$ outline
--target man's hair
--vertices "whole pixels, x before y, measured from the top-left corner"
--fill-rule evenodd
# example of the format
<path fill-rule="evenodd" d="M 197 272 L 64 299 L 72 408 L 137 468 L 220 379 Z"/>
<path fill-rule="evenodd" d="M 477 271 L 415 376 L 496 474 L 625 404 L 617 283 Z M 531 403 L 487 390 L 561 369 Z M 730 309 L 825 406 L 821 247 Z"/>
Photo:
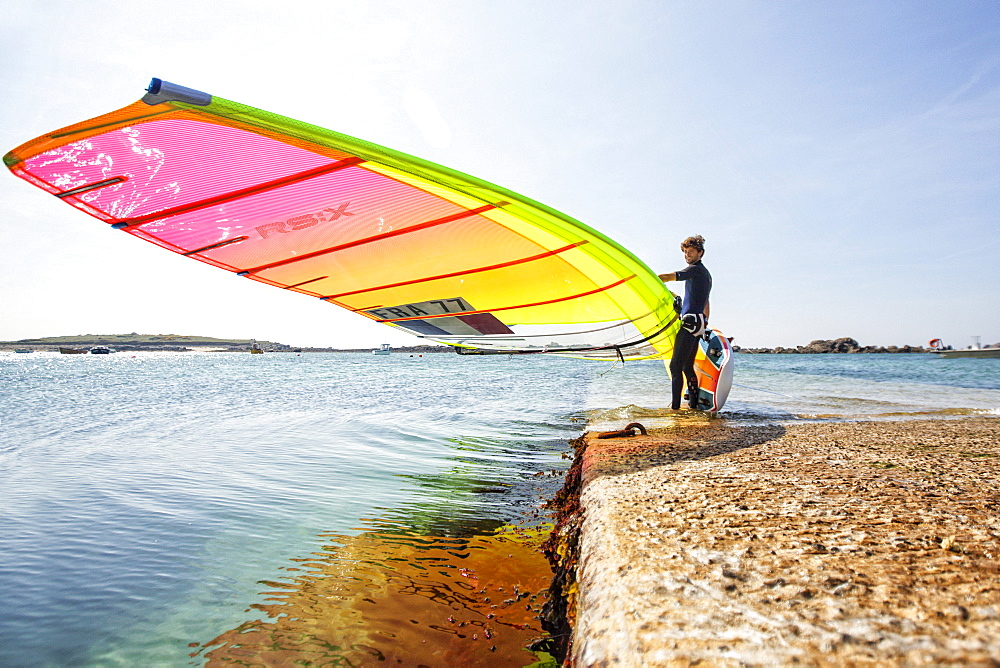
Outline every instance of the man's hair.
<path fill-rule="evenodd" d="M 705 239 L 701 235 L 697 235 L 686 238 L 681 244 L 681 249 L 689 247 L 693 248 L 700 252 L 704 252 L 704 245 Z"/>

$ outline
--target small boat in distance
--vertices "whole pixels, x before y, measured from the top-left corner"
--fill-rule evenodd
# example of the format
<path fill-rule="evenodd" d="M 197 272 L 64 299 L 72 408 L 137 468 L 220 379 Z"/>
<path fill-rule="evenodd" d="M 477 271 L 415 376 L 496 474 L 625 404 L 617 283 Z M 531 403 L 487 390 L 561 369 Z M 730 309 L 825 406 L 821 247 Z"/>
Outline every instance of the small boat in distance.
<path fill-rule="evenodd" d="M 250 349 L 250 354 L 263 354 L 263 350 L 258 343 L 254 340 L 251 344 Z"/>
<path fill-rule="evenodd" d="M 32 353 L 35 351 L 31 349 L 15 349 L 14 352 L 17 353 L 23 354 Z"/>
<path fill-rule="evenodd" d="M 85 349 L 76 349 L 72 348 L 60 347 L 58 351 L 62 354 L 87 354 L 89 351 Z"/>
<path fill-rule="evenodd" d="M 104 346 L 95 346 L 89 349 L 89 354 L 110 354 L 116 352 L 112 349 L 108 347 Z"/>
<path fill-rule="evenodd" d="M 930 351 L 941 358 L 957 358 L 961 357 L 970 358 L 1000 358 L 1000 348 L 984 348 L 976 349 L 970 348 L 968 349 L 934 350 Z"/>
<path fill-rule="evenodd" d="M 1000 358 L 1000 347 L 990 347 L 982 348 L 980 342 L 980 336 L 973 337 L 973 345 L 965 349 L 954 349 L 950 346 L 944 346 L 942 339 L 933 339 L 929 344 L 932 353 L 936 354 L 939 358 Z"/>
<path fill-rule="evenodd" d="M 383 343 L 380 348 L 371 350 L 374 355 L 387 355 L 391 354 L 391 345 L 388 343 Z"/>

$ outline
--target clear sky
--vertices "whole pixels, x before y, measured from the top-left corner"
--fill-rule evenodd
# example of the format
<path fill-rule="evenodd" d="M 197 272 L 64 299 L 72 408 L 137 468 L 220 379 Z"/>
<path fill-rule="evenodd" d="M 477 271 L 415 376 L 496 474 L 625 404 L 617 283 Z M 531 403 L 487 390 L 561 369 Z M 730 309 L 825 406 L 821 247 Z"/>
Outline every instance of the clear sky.
<path fill-rule="evenodd" d="M 986 343 L 1000 342 L 1000 5 L 994 0 L 933 2 L 539 1 L 459 2 L 328 0 L 313 2 L 0 0 L 1 151 L 44 133 L 137 101 L 152 76 L 396 148 L 479 177 L 548 204 L 596 228 L 633 251 L 658 273 L 682 268 L 679 240 L 694 233 L 707 237 L 705 263 L 713 273 L 712 323 L 745 346 L 793 345 L 851 335 L 864 345 L 923 344 L 935 336 L 962 347 L 976 334 Z M 276 340 L 287 344 L 347 347 L 419 343 L 417 339 L 307 297 L 257 284 L 123 235 L 9 174 L 0 175 L 0 340 L 89 333 L 169 333 Z"/>

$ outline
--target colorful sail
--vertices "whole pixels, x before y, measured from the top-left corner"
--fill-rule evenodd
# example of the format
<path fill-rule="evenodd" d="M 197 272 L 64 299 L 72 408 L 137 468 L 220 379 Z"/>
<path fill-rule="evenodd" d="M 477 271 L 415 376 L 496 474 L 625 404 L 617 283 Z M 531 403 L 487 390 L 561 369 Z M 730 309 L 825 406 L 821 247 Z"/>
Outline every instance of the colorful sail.
<path fill-rule="evenodd" d="M 13 173 L 117 229 L 180 254 L 253 280 L 316 298 L 431 341 L 487 351 L 560 353 L 587 358 L 669 358 L 678 326 L 673 295 L 643 262 L 604 235 L 549 207 L 474 177 L 371 143 L 155 79 L 142 100 L 114 112 L 41 136 L 11 151 L 3 159 Z"/>

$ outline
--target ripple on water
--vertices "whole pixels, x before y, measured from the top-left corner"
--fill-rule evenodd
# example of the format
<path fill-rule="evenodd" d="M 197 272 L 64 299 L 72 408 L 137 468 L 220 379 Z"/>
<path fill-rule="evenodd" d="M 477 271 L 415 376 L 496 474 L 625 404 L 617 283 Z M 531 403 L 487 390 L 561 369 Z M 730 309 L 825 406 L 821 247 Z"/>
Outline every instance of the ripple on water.
<path fill-rule="evenodd" d="M 534 475 L 565 467 L 566 441 L 587 428 L 616 429 L 635 420 L 654 426 L 711 421 L 703 415 L 665 413 L 669 390 L 661 363 L 636 363 L 619 370 L 572 360 L 435 355 L 419 358 L 348 355 L 219 355 L 191 353 L 103 356 L 0 355 L 0 583 L 7 608 L 0 620 L 0 664 L 175 664 L 190 660 L 239 660 L 240 643 L 287 658 L 398 656 L 404 645 L 433 665 L 505 656 L 515 664 L 537 660 L 522 645 L 539 634 L 533 620 L 548 568 L 536 553 L 538 504 L 558 487 L 559 477 Z M 998 413 L 1000 393 L 980 368 L 939 366 L 923 378 L 919 361 L 898 359 L 800 359 L 737 358 L 737 386 L 720 418 L 739 422 Z M 960 373 L 976 374 L 972 388 L 947 384 Z M 357 622 L 339 637 L 327 618 Z M 504 606 L 516 584 L 520 602 Z"/>

